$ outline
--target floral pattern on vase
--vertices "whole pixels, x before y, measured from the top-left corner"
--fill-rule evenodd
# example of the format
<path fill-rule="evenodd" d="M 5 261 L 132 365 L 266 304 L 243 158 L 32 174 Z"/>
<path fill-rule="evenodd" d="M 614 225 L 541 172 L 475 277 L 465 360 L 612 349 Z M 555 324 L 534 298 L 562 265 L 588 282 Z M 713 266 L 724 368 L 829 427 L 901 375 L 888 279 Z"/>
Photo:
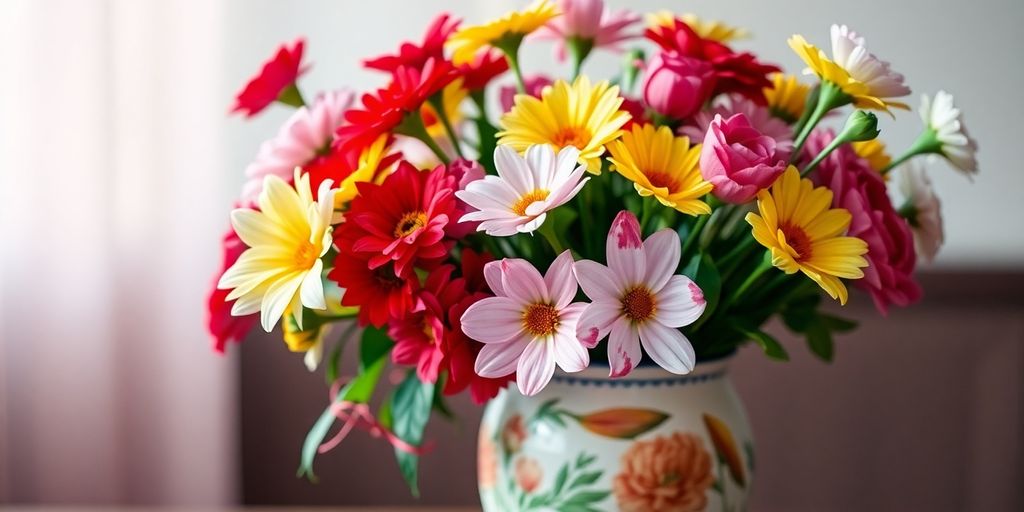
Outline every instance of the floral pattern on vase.
<path fill-rule="evenodd" d="M 701 439 L 695 434 L 676 432 L 666 436 L 658 436 L 651 440 L 634 442 L 622 457 L 620 470 L 613 482 L 613 491 L 620 510 L 627 512 L 695 512 L 705 510 L 707 503 L 707 491 L 715 480 L 711 473 L 712 460 Z"/>

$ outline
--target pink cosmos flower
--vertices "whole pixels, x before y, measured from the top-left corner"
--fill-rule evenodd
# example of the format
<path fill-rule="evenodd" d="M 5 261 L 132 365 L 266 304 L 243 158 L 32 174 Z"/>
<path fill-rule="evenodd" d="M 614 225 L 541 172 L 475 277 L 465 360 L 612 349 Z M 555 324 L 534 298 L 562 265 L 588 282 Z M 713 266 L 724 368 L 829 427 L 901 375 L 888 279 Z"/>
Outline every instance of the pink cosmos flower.
<path fill-rule="evenodd" d="M 459 222 L 481 221 L 477 231 L 483 231 L 492 236 L 507 236 L 535 231 L 545 222 L 547 212 L 570 201 L 582 188 L 589 179 L 583 177 L 586 167 L 578 164 L 579 150 L 573 146 L 565 146 L 556 155 L 553 148 L 545 144 L 532 146 L 527 149 L 525 156 L 521 156 L 511 147 L 500 145 L 495 150 L 494 157 L 497 176 L 489 175 L 480 180 L 471 182 L 462 190 L 456 192 L 456 197 L 477 210 L 462 216 Z"/>
<path fill-rule="evenodd" d="M 255 204 L 261 190 L 266 175 L 275 175 L 287 181 L 292 179 L 295 167 L 305 166 L 330 144 L 336 130 L 343 122 L 345 113 L 353 103 L 354 95 L 351 90 L 344 89 L 319 95 L 310 105 L 298 108 L 279 130 L 276 137 L 263 143 L 260 147 L 255 160 L 245 170 L 247 180 L 243 187 L 241 200 L 246 207 Z"/>
<path fill-rule="evenodd" d="M 656 363 L 672 373 L 683 374 L 690 372 L 695 365 L 695 353 L 688 339 L 679 329 L 696 321 L 704 311 L 706 304 L 702 291 L 689 277 L 675 274 L 681 257 L 679 235 L 671 229 L 660 230 L 641 242 L 640 226 L 636 217 L 628 211 L 622 211 L 616 217 L 609 232 L 606 244 L 608 267 L 586 259 L 574 264 L 575 274 L 584 292 L 593 301 L 585 310 L 577 325 L 577 336 L 582 344 L 591 348 L 610 333 L 608 352 L 611 377 L 620 377 L 628 374 L 641 360 L 641 346 Z"/>
<path fill-rule="evenodd" d="M 788 155 L 780 152 L 778 142 L 754 128 L 745 114 L 739 113 L 726 119 L 717 114 L 708 128 L 701 151 L 700 162 L 701 175 L 714 186 L 713 194 L 723 201 L 735 204 L 743 204 L 752 201 L 759 191 L 772 185 L 786 168 Z"/>
<path fill-rule="evenodd" d="M 560 61 L 566 58 L 566 41 L 571 38 L 576 38 L 590 42 L 592 49 L 605 48 L 619 51 L 621 42 L 639 36 L 629 32 L 630 26 L 640 21 L 640 15 L 626 10 L 612 11 L 604 5 L 603 0 L 560 0 L 558 4 L 562 15 L 554 18 L 535 33 L 535 39 L 548 39 L 556 41 L 556 56 Z"/>
<path fill-rule="evenodd" d="M 506 259 L 489 263 L 484 267 L 485 279 L 495 295 L 472 304 L 461 317 L 463 333 L 485 345 L 477 356 L 475 372 L 482 377 L 501 377 L 515 371 L 517 384 L 522 394 L 529 396 L 537 394 L 548 384 L 554 372 L 556 364 L 566 372 L 578 372 L 589 366 L 589 353 L 576 337 L 578 319 L 587 305 L 583 303 L 571 303 L 577 292 L 577 281 L 573 274 L 573 261 L 570 251 L 565 251 L 557 257 L 543 277 L 529 262 L 519 259 Z"/>
<path fill-rule="evenodd" d="M 712 103 L 711 108 L 697 112 L 688 123 L 679 129 L 679 133 L 697 142 L 703 141 L 710 125 L 719 114 L 725 120 L 736 114 L 744 114 L 752 127 L 763 135 L 771 138 L 776 141 L 776 154 L 783 160 L 788 160 L 793 147 L 793 132 L 791 127 L 784 121 L 772 115 L 768 108 L 738 94 L 719 95 Z"/>

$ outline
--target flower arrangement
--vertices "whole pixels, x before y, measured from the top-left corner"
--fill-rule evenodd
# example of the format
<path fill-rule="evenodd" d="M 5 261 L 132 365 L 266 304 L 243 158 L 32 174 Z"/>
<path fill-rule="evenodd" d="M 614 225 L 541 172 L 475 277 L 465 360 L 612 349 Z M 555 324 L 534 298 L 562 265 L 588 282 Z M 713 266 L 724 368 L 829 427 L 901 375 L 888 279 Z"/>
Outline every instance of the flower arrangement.
<path fill-rule="evenodd" d="M 785 348 L 762 329 L 767 320 L 780 317 L 822 360 L 833 358 L 833 333 L 851 330 L 855 323 L 822 311 L 823 297 L 847 304 L 850 283 L 869 295 L 882 315 L 921 299 L 914 272 L 918 259 L 931 260 L 943 242 L 941 208 L 918 156 L 936 155 L 970 177 L 977 172 L 976 149 L 948 92 L 921 97 L 922 136 L 896 159 L 880 141 L 876 115 L 910 108 L 899 100 L 911 94 L 902 76 L 869 50 L 863 37 L 845 26 L 831 26 L 831 54 L 795 34 L 787 43 L 807 66 L 802 79 L 733 46 L 747 31 L 688 15 L 656 13 L 642 27 L 640 15 L 606 9 L 601 0 L 538 1 L 486 24 L 468 25 L 444 13 L 433 20 L 420 43 L 403 43 L 396 52 L 363 61 L 366 68 L 381 71 L 385 85 L 360 97 L 345 88 L 306 99 L 297 81 L 310 67 L 303 62 L 303 40 L 282 47 L 240 94 L 232 111 L 254 116 L 275 103 L 296 109 L 277 135 L 258 150 L 225 237 L 223 266 L 209 299 L 209 328 L 219 352 L 258 322 L 268 333 L 281 323 L 287 349 L 303 354 L 310 371 L 325 365 L 332 401 L 305 440 L 300 473 L 313 478 L 312 461 L 358 425 L 393 444 L 400 469 L 415 491 L 424 427 L 432 413 L 448 414 L 444 397 L 464 392 L 482 404 L 513 383 L 523 395 L 538 394 L 557 371 L 577 372 L 593 364 L 608 365 L 610 378 L 623 377 L 648 360 L 675 374 L 689 373 L 697 363 L 753 341 L 772 359 L 786 360 Z M 567 76 L 524 75 L 519 47 L 541 40 L 554 40 L 557 57 L 571 66 Z M 625 53 L 623 68 L 613 77 L 598 80 L 582 73 L 588 57 L 599 50 Z M 357 326 L 362 328 L 357 375 L 339 378 L 341 348 Z M 638 447 L 634 457 L 653 457 L 663 449 L 693 452 L 690 438 L 673 438 Z M 374 394 L 387 366 L 407 370 L 387 397 Z M 888 193 L 894 175 L 906 201 L 898 208 Z M 343 423 L 337 435 L 327 438 L 335 422 Z"/>

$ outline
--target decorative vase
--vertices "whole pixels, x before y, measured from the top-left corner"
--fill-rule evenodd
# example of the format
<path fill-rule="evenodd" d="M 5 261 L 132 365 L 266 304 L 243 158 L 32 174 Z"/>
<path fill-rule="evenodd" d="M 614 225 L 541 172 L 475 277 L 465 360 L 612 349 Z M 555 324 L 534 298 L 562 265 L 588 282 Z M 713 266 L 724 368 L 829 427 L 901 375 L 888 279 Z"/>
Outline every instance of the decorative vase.
<path fill-rule="evenodd" d="M 640 367 L 624 378 L 608 379 L 607 368 L 593 367 L 576 374 L 556 373 L 549 385 L 535 397 L 523 397 L 513 385 L 487 404 L 479 434 L 478 479 L 483 509 L 488 512 L 543 510 L 568 511 L 745 511 L 753 479 L 753 446 L 750 426 L 740 400 L 728 376 L 728 358 L 699 364 L 692 373 L 682 376 L 670 374 L 657 367 Z"/>

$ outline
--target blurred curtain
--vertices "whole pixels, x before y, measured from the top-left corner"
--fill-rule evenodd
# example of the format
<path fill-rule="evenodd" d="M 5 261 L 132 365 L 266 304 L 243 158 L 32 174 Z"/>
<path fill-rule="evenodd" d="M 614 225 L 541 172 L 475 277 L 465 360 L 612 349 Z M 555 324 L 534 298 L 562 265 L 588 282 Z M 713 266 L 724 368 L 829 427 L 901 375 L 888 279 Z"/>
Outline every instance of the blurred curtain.
<path fill-rule="evenodd" d="M 6 0 L 0 8 L 0 361 L 0 503 L 58 502 L 212 504 L 230 503 L 236 498 L 234 362 L 210 353 L 203 327 L 204 293 L 218 260 L 216 246 L 230 195 L 223 168 L 221 132 L 228 99 L 221 86 L 224 17 L 221 2 L 110 0 Z"/>

